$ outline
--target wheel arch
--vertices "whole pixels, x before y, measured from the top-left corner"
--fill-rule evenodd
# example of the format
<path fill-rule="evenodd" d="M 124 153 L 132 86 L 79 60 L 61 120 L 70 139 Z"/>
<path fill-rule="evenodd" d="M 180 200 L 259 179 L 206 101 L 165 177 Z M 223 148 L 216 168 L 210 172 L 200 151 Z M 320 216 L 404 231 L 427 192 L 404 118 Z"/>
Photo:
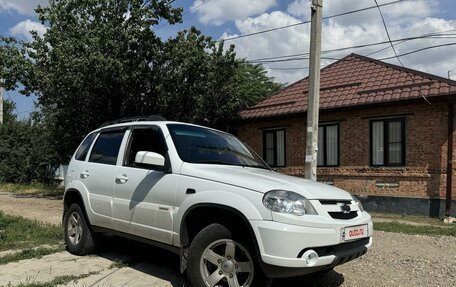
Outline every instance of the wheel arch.
<path fill-rule="evenodd" d="M 64 224 L 63 219 L 64 221 L 65 214 L 66 212 L 72 204 L 77 203 L 78 203 L 81 208 L 88 223 L 90 226 L 90 219 L 87 212 L 84 199 L 80 191 L 74 188 L 71 188 L 65 191 L 63 202 L 64 208 L 64 210 L 62 216 L 62 225 Z"/>
<path fill-rule="evenodd" d="M 256 239 L 254 231 L 247 218 L 240 210 L 228 205 L 216 203 L 199 203 L 192 206 L 185 211 L 180 226 L 180 242 L 182 247 L 190 244 L 196 234 L 206 226 L 213 223 L 225 223 L 227 224 L 240 221 L 245 231 L 248 231 L 252 239 Z M 195 227 L 195 220 L 198 223 Z M 212 215 L 216 212 L 217 215 Z M 190 229 L 196 227 L 196 229 Z"/>

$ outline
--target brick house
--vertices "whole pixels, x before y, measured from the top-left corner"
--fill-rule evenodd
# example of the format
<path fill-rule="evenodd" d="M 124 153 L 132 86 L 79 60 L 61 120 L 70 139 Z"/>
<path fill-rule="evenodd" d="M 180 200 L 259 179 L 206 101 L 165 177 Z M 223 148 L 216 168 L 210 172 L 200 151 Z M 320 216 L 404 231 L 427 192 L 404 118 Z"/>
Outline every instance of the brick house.
<path fill-rule="evenodd" d="M 318 180 L 347 190 L 359 196 L 368 210 L 439 216 L 444 214 L 447 194 L 452 191 L 452 215 L 456 209 L 455 172 L 447 158 L 456 159 L 452 148 L 448 151 L 448 145 L 452 146 L 454 135 L 454 115 L 453 108 L 456 101 L 456 81 L 451 80 L 390 64 L 355 54 L 351 54 L 321 70 L 318 167 L 317 174 Z M 237 133 L 238 137 L 247 143 L 278 171 L 297 176 L 304 176 L 308 82 L 307 77 L 292 84 L 255 105 L 242 111 Z M 449 186 L 447 190 L 447 172 L 450 166 Z"/>

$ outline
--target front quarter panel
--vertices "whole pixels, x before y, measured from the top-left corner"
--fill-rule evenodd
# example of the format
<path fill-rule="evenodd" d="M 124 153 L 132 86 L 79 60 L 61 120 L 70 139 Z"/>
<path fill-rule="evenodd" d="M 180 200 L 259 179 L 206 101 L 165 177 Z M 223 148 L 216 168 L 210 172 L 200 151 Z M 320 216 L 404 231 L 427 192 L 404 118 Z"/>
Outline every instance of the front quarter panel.
<path fill-rule="evenodd" d="M 186 184 L 179 184 L 177 196 L 179 208 L 176 208 L 175 213 L 173 240 L 174 245 L 180 246 L 180 228 L 187 211 L 191 210 L 193 206 L 203 205 L 225 206 L 236 210 L 248 220 L 272 220 L 271 212 L 264 207 L 262 203 L 263 194 L 256 192 L 236 187 L 229 186 L 222 184 L 224 186 L 218 186 L 219 184 L 198 179 L 194 179 Z M 192 188 L 197 191 L 193 194 L 186 194 L 187 188 Z M 204 185 L 209 187 L 203 190 Z M 201 192 L 197 190 L 200 188 Z"/>

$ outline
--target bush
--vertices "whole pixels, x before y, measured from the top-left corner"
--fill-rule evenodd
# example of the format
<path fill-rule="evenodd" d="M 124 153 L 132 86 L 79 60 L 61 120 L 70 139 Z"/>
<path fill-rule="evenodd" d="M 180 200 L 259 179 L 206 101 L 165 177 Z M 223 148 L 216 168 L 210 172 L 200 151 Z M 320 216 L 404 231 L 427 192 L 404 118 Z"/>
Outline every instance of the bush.
<path fill-rule="evenodd" d="M 0 127 L 0 182 L 24 183 L 41 182 L 45 183 L 51 181 L 50 167 L 56 164 L 53 154 L 49 147 L 47 133 L 45 127 L 39 123 L 35 123 L 31 120 L 25 121 L 10 121 Z"/>

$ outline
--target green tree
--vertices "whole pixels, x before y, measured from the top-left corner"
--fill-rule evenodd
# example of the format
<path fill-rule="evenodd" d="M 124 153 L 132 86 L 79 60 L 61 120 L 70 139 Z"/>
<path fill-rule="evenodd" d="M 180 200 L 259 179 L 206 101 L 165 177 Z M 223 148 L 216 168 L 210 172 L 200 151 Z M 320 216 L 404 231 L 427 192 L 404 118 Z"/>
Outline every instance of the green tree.
<path fill-rule="evenodd" d="M 48 129 L 40 122 L 40 118 L 36 115 L 27 120 L 17 120 L 14 114 L 15 105 L 13 101 L 4 100 L 4 124 L 0 126 L 0 181 L 6 182 L 30 183 L 33 181 L 48 182 L 51 178 L 50 171 L 52 171 L 52 167 L 58 163 L 50 145 L 48 143 Z"/>
<path fill-rule="evenodd" d="M 7 89 L 17 88 L 16 83 L 21 83 L 24 88 L 20 91 L 25 95 L 36 94 L 41 115 L 38 123 L 46 129 L 47 143 L 61 162 L 66 162 L 85 134 L 105 121 L 136 115 L 161 114 L 171 120 L 187 121 L 225 129 L 233 119 L 238 118 L 239 111 L 277 90 L 280 86 L 267 77 L 264 68 L 236 58 L 234 46 L 224 47 L 224 43 L 215 41 L 194 28 L 181 32 L 175 37 L 164 42 L 154 34 L 153 27 L 162 19 L 172 24 L 181 20 L 181 9 L 172 8 L 172 0 L 107 0 L 103 1 L 89 0 L 50 0 L 48 7 L 36 9 L 40 20 L 49 28 L 42 38 L 33 32 L 33 42 L 19 42 L 11 38 L 0 38 L 0 75 L 8 79 Z"/>
<path fill-rule="evenodd" d="M 15 103 L 13 101 L 4 99 L 3 104 L 3 121 L 4 125 L 7 125 L 16 121 L 17 117 L 14 113 L 14 111 L 16 107 Z"/>
<path fill-rule="evenodd" d="M 252 65 L 243 60 L 236 59 L 235 48 L 232 44 L 229 48 L 224 48 L 224 43 L 215 41 L 210 37 L 202 35 L 200 31 L 193 27 L 192 28 L 178 33 L 177 37 L 168 40 L 164 45 L 157 70 L 159 79 L 156 93 L 160 96 L 160 113 L 171 119 L 207 125 L 221 129 L 226 129 L 230 121 L 237 118 L 240 111 L 246 107 L 255 103 L 280 88 L 280 84 L 275 83 L 272 79 L 266 76 L 266 72 L 261 65 Z"/>
<path fill-rule="evenodd" d="M 181 20 L 181 10 L 172 8 L 171 4 L 172 0 L 107 0 L 103 1 L 87 0 L 51 0 L 48 7 L 40 7 L 36 10 L 40 20 L 49 28 L 42 38 L 36 35 L 31 43 L 22 43 L 23 57 L 29 61 L 22 66 L 25 68 L 19 80 L 25 87 L 23 94 L 36 94 L 39 106 L 45 117 L 45 124 L 49 126 L 52 138 L 56 141 L 54 147 L 63 161 L 67 160 L 86 132 L 105 121 L 132 115 L 148 114 L 153 111 L 156 95 L 152 92 L 154 84 L 152 70 L 155 60 L 155 56 L 161 48 L 161 41 L 150 28 L 162 19 L 174 23 Z"/>

